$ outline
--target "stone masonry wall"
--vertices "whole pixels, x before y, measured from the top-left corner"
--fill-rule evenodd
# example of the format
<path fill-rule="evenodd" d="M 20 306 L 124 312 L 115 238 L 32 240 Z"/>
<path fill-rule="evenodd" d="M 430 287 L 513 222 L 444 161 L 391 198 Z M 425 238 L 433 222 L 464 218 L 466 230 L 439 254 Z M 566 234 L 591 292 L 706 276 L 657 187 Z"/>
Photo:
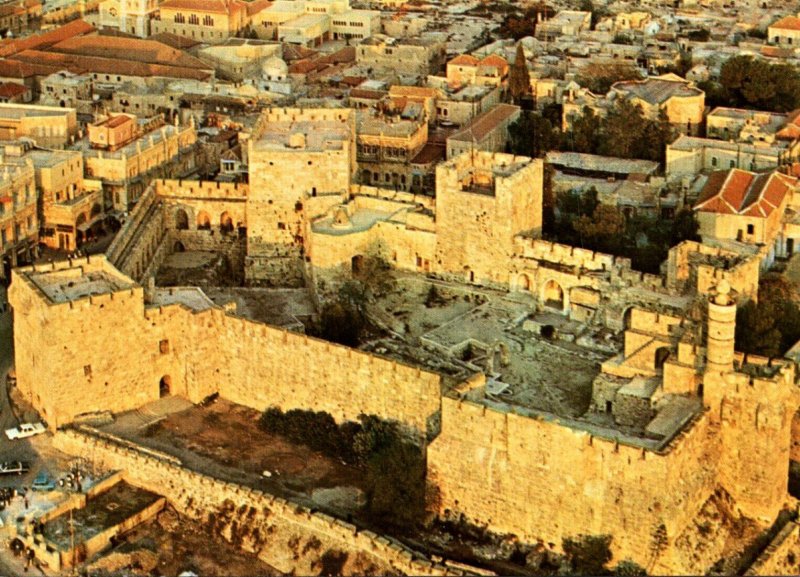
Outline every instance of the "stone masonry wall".
<path fill-rule="evenodd" d="M 474 522 L 499 532 L 516 534 L 521 540 L 549 542 L 559 549 L 563 538 L 586 534 L 613 534 L 612 549 L 617 560 L 629 558 L 644 566 L 650 566 L 653 530 L 663 522 L 670 541 L 682 532 L 712 492 L 715 484 L 718 447 L 705 416 L 673 440 L 662 454 L 594 437 L 588 432 L 502 410 L 445 397 L 442 402 L 442 432 L 428 447 L 429 476 L 441 492 L 441 512 L 463 513 Z M 686 566 L 667 552 L 652 566 L 656 573 L 698 572 L 703 568 Z"/>
<path fill-rule="evenodd" d="M 744 575 L 750 576 L 795 575 L 800 574 L 800 525 L 794 521 L 788 523 L 778 534 L 762 554 Z"/>
<path fill-rule="evenodd" d="M 305 408 L 330 412 L 338 420 L 356 420 L 362 412 L 402 422 L 424 433 L 427 419 L 440 409 L 440 379 L 438 375 L 323 341 L 227 314 L 217 307 L 197 313 L 181 305 L 145 309 L 142 288 L 83 298 L 60 304 L 51 303 L 19 271 L 15 271 L 8 298 L 16 310 L 15 325 L 16 361 L 19 388 L 44 415 L 52 428 L 69 422 L 78 414 L 103 410 L 120 411 L 132 409 L 158 398 L 161 377 L 169 377 L 171 392 L 196 402 L 215 392 L 233 401 L 262 411 L 273 404 L 284 409 Z M 73 262 L 74 266 L 103 267 L 105 262 L 100 256 Z"/>
<path fill-rule="evenodd" d="M 165 496 L 180 513 L 216 528 L 225 538 L 258 555 L 260 559 L 285 573 L 320 574 L 319 558 L 327 551 L 347 553 L 348 561 L 344 566 L 371 567 L 375 574 L 401 573 L 411 575 L 462 575 L 462 571 L 436 564 L 395 541 L 263 492 L 238 485 L 221 481 L 95 435 L 88 431 L 65 430 L 55 433 L 54 446 L 64 452 L 89 458 L 102 468 L 123 469 L 127 480 L 136 485 Z"/>

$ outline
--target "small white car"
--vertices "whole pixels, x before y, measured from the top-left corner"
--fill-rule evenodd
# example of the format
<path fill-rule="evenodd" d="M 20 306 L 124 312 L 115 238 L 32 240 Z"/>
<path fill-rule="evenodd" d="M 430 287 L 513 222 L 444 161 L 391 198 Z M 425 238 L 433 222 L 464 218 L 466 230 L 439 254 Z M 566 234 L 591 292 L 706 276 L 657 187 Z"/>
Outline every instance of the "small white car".
<path fill-rule="evenodd" d="M 22 424 L 17 428 L 7 429 L 5 432 L 6 436 L 11 440 L 25 438 L 37 435 L 45 432 L 47 428 L 40 422 L 35 423 L 26 423 Z"/>

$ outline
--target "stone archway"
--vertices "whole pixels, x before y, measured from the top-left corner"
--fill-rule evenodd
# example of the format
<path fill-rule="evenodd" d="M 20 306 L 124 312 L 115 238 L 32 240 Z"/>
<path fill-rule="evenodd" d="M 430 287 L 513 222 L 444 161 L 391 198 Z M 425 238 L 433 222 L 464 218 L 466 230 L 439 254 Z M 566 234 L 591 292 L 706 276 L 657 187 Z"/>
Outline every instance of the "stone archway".
<path fill-rule="evenodd" d="M 654 357 L 654 366 L 656 370 L 662 369 L 664 364 L 670 355 L 670 351 L 669 347 L 660 347 L 655 350 Z"/>
<path fill-rule="evenodd" d="M 189 220 L 188 213 L 184 209 L 180 208 L 175 211 L 175 225 L 177 230 L 189 230 Z"/>
<path fill-rule="evenodd" d="M 549 279 L 542 288 L 541 300 L 545 307 L 556 310 L 559 312 L 563 313 L 565 309 L 565 296 L 564 291 L 560 284 L 553 279 Z"/>
<path fill-rule="evenodd" d="M 159 397 L 162 398 L 170 395 L 172 386 L 171 378 L 169 375 L 165 375 L 160 379 L 159 386 Z"/>
<path fill-rule="evenodd" d="M 220 230 L 225 233 L 232 232 L 234 227 L 232 219 L 227 211 L 220 214 Z"/>
<path fill-rule="evenodd" d="M 526 292 L 531 292 L 532 286 L 532 282 L 529 276 L 525 273 L 521 273 L 517 278 L 516 289 L 517 291 Z"/>
<path fill-rule="evenodd" d="M 211 222 L 210 217 L 208 213 L 204 211 L 200 211 L 197 216 L 197 228 L 203 230 L 209 230 L 211 227 Z"/>

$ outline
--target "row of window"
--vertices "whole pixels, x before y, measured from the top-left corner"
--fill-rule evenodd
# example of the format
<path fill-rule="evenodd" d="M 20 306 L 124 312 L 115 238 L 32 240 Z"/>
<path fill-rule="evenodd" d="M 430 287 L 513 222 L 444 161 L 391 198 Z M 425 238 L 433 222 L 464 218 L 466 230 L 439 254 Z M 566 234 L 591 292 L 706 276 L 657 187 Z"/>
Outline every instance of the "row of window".
<path fill-rule="evenodd" d="M 187 18 L 181 13 L 176 13 L 174 17 L 174 22 L 176 23 L 183 24 L 187 23 Z M 195 14 L 191 14 L 188 18 L 188 24 L 193 25 L 200 25 L 200 18 Z M 202 20 L 202 24 L 205 26 L 214 26 L 214 20 L 210 15 L 205 15 Z"/>
<path fill-rule="evenodd" d="M 364 23 L 362 22 L 355 22 L 339 21 L 335 20 L 331 22 L 335 26 L 339 26 L 360 27 L 364 27 Z"/>
<path fill-rule="evenodd" d="M 33 217 L 28 215 L 26 222 L 26 229 L 22 230 L 19 223 L 15 223 L 14 228 L 14 233 L 12 238 L 12 229 L 10 228 L 0 230 L 0 246 L 4 246 L 15 239 L 20 240 L 27 231 L 33 231 L 34 227 Z"/>
<path fill-rule="evenodd" d="M 719 159 L 716 157 L 711 157 L 711 167 L 719 167 Z M 729 162 L 729 168 L 736 168 L 736 161 L 731 159 Z M 750 165 L 750 170 L 756 170 L 756 164 L 754 160 L 751 160 Z"/>

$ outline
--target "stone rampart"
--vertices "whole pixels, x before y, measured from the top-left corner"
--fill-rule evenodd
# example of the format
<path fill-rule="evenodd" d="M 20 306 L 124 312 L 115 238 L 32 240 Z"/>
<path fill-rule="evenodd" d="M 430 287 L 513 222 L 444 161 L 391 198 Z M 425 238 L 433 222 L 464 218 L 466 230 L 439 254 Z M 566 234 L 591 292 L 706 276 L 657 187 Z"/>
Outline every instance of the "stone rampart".
<path fill-rule="evenodd" d="M 716 445 L 705 414 L 665 446 L 657 451 L 595 436 L 588 431 L 566 426 L 557 420 L 540 419 L 474 403 L 445 397 L 442 402 L 442 432 L 428 447 L 429 475 L 441 492 L 441 512 L 454 514 L 463 513 L 475 523 L 502 533 L 511 533 L 526 541 L 540 540 L 558 549 L 564 538 L 585 534 L 613 534 L 612 550 L 617 560 L 629 558 L 660 573 L 700 571 L 700 567 L 688 567 L 670 556 L 669 549 L 653 563 L 652 530 L 664 523 L 670 541 L 684 530 L 714 489 L 716 476 Z"/>
<path fill-rule="evenodd" d="M 242 183 L 224 183 L 212 181 L 188 181 L 168 179 L 154 181 L 156 194 L 163 197 L 175 197 L 181 199 L 196 199 L 200 200 L 209 199 L 233 199 L 246 200 L 249 190 L 249 185 Z"/>
<path fill-rule="evenodd" d="M 744 575 L 748 576 L 796 575 L 800 573 L 800 525 L 795 521 L 791 521 L 778 533 L 765 550 L 756 560 Z"/>
<path fill-rule="evenodd" d="M 126 479 L 136 485 L 165 496 L 180 513 L 215 528 L 225 538 L 258 555 L 260 559 L 285 573 L 318 574 L 321 568 L 319 558 L 328 551 L 346 553 L 349 563 L 372 567 L 376 574 L 392 572 L 411 575 L 464 575 L 463 571 L 433 563 L 424 556 L 391 539 L 275 496 L 233 483 L 228 483 L 99 437 L 87 431 L 63 430 L 54 435 L 54 446 L 65 453 L 86 457 L 102 468 L 124 470 Z"/>
<path fill-rule="evenodd" d="M 171 392 L 196 402 L 213 393 L 261 411 L 272 405 L 285 409 L 304 408 L 330 412 L 337 420 L 356 420 L 362 412 L 397 421 L 424 433 L 429 419 L 439 412 L 441 384 L 439 375 L 324 341 L 227 314 L 217 307 L 198 312 L 179 304 L 145 309 L 142 287 L 85 297 L 54 304 L 20 270 L 15 272 L 9 299 L 18 312 L 15 325 L 16 361 L 20 391 L 41 411 L 52 428 L 72 421 L 76 415 L 106 410 L 117 412 L 132 409 L 159 397 L 159 381 L 167 379 Z M 84 266 L 111 268 L 102 257 L 91 257 Z M 39 267 L 43 269 L 70 266 L 61 263 Z M 43 335 L 42 322 L 53 328 Z M 64 273 L 80 270 L 64 268 Z"/>

